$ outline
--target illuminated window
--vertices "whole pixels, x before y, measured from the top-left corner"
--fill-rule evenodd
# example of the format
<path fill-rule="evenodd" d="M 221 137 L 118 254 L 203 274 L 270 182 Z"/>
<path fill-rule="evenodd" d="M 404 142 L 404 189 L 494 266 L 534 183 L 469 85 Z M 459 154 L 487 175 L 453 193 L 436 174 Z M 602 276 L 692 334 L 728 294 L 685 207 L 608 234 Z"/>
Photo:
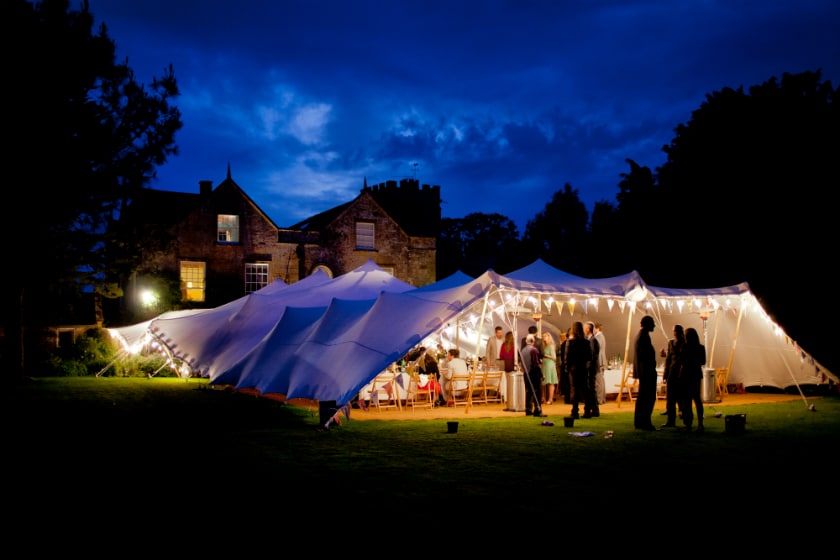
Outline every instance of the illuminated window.
<path fill-rule="evenodd" d="M 239 215 L 227 215 L 219 214 L 217 217 L 217 241 L 221 243 L 239 243 Z"/>
<path fill-rule="evenodd" d="M 246 263 L 245 268 L 245 292 L 250 293 L 258 290 L 264 287 L 268 284 L 269 268 L 269 263 Z"/>
<path fill-rule="evenodd" d="M 182 299 L 185 301 L 192 301 L 201 302 L 205 301 L 205 282 L 206 276 L 205 263 L 201 262 L 185 261 L 181 261 L 180 272 Z"/>
<path fill-rule="evenodd" d="M 356 222 L 356 250 L 375 250 L 375 227 L 373 222 Z"/>

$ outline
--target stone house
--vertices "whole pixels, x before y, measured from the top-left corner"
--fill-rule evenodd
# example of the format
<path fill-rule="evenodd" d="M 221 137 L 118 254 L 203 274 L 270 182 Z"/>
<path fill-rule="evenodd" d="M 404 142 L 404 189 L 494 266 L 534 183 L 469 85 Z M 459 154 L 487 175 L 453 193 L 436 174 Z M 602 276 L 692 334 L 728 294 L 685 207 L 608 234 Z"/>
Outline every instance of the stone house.
<path fill-rule="evenodd" d="M 232 178 L 229 167 L 226 178 L 213 189 L 211 181 L 200 181 L 198 194 L 148 189 L 126 211 L 126 221 L 140 220 L 148 227 L 153 224 L 167 232 L 169 242 L 144 254 L 142 268 L 125 282 L 123 306 L 136 309 L 141 305 L 141 293 L 153 277 L 166 277 L 180 286 L 180 307 L 215 307 L 257 290 L 278 279 L 290 285 L 320 269 L 332 277 L 347 273 L 371 259 L 399 279 L 419 287 L 436 281 L 436 243 L 441 221 L 440 186 L 419 185 L 417 179 L 406 179 L 368 186 L 366 180 L 357 198 L 285 228 L 278 227 Z"/>

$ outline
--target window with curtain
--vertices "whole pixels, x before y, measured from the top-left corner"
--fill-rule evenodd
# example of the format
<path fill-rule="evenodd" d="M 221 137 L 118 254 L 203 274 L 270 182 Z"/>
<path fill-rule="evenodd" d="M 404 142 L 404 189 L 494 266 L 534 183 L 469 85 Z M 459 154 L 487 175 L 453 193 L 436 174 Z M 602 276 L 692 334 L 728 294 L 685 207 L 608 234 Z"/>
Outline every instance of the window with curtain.
<path fill-rule="evenodd" d="M 217 217 L 217 241 L 221 243 L 239 243 L 239 215 L 229 215 L 219 214 Z"/>
<path fill-rule="evenodd" d="M 180 270 L 180 274 L 182 297 L 183 301 L 190 301 L 201 302 L 205 301 L 206 266 L 204 262 L 186 261 L 181 261 Z"/>
<path fill-rule="evenodd" d="M 356 222 L 356 250 L 375 250 L 375 225 L 371 222 Z"/>

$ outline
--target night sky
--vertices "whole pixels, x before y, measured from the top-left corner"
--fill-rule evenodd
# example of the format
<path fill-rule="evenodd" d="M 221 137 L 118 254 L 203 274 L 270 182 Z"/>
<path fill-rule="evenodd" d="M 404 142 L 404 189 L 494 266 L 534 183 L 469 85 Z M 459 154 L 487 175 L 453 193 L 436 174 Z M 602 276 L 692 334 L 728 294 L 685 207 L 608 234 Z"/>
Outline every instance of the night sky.
<path fill-rule="evenodd" d="M 176 138 L 181 152 L 159 169 L 154 188 L 198 193 L 199 180 L 223 181 L 229 163 L 233 178 L 281 228 L 355 198 L 363 185 L 414 177 L 422 184 L 441 185 L 443 217 L 462 217 L 472 212 L 499 213 L 513 219 L 520 230 L 568 182 L 591 211 L 595 201 L 615 201 L 621 174 L 629 172 L 628 158 L 653 169 L 666 161 L 662 148 L 710 92 L 759 84 L 783 74 L 822 70 L 822 78 L 837 86 L 840 76 L 840 3 L 835 0 L 458 1 L 372 0 L 223 1 L 89 0 L 96 27 L 103 22 L 117 45 L 118 61 L 127 58 L 139 81 L 147 84 L 172 64 L 182 94 L 176 101 L 185 125 Z"/>

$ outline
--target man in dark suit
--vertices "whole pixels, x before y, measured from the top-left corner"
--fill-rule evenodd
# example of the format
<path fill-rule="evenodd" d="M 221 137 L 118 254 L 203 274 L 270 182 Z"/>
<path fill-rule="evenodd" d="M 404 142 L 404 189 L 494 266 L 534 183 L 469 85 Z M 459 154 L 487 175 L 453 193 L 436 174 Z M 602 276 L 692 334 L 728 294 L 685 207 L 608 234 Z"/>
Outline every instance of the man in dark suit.
<path fill-rule="evenodd" d="M 540 360 L 543 356 L 543 345 L 541 337 L 538 336 L 538 327 L 535 325 L 531 325 L 528 329 L 528 335 L 532 335 L 535 339 L 535 346 L 539 352 Z M 527 335 L 521 339 L 521 349 L 525 349 Z"/>
<path fill-rule="evenodd" d="M 600 413 L 597 395 L 597 376 L 599 369 L 600 343 L 595 336 L 595 325 L 593 321 L 589 321 L 584 324 L 584 334 L 590 345 L 592 358 L 588 364 L 588 368 L 587 391 L 585 397 L 584 414 L 583 418 L 588 418 L 599 417 Z"/>
<path fill-rule="evenodd" d="M 655 323 L 653 317 L 646 315 L 640 320 L 640 329 L 635 341 L 634 352 L 634 369 L 633 374 L 639 383 L 638 393 L 635 404 L 634 425 L 636 429 L 653 431 L 657 430 L 651 419 L 656 400 L 656 385 L 657 381 L 656 362 L 656 353 L 649 334 L 655 329 Z"/>

